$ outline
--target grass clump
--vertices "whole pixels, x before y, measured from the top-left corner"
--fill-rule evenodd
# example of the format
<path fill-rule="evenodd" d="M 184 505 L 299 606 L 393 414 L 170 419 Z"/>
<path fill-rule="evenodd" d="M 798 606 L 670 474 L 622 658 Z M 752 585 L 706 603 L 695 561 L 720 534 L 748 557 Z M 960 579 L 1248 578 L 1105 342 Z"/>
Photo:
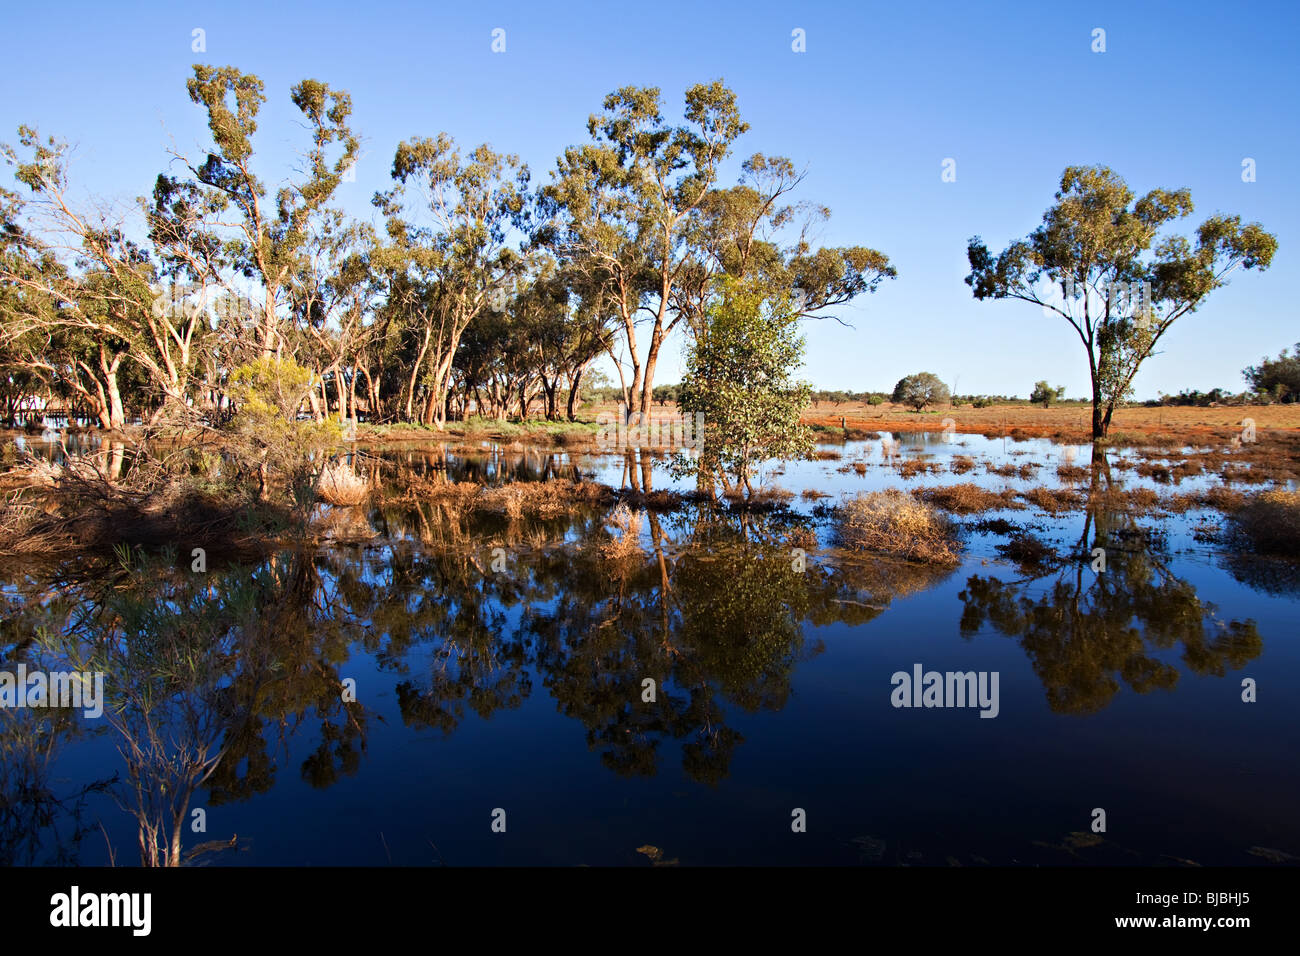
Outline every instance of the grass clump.
<path fill-rule="evenodd" d="M 879 554 L 886 554 L 928 564 L 953 565 L 959 562 L 959 548 L 954 525 L 941 511 L 896 489 L 862 494 L 844 503 L 839 510 L 836 534 L 838 542 L 851 549 Z"/>
<path fill-rule="evenodd" d="M 921 500 L 957 514 L 970 514 L 999 509 L 1019 509 L 1024 507 L 1015 498 L 1014 492 L 1007 490 L 1000 492 L 994 492 L 969 482 L 959 484 L 920 489 L 916 489 L 911 493 Z"/>
<path fill-rule="evenodd" d="M 325 466 L 320 475 L 317 494 L 320 499 L 331 505 L 348 506 L 358 505 L 365 501 L 369 491 L 368 482 L 356 473 L 351 466 L 343 462 L 335 462 Z"/>

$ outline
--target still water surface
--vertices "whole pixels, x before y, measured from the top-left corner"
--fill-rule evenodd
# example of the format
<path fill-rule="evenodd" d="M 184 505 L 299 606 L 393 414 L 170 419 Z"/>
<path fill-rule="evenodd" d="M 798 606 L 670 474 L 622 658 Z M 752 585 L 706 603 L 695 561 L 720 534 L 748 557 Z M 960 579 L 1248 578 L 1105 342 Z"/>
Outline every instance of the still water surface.
<path fill-rule="evenodd" d="M 953 570 L 850 558 L 834 550 L 825 506 L 846 493 L 971 481 L 995 490 L 1058 485 L 1057 466 L 1088 463 L 1088 449 L 967 436 L 905 434 L 878 440 L 822 446 L 840 458 L 771 467 L 765 479 L 791 491 L 788 509 L 762 514 L 586 509 L 548 520 L 462 515 L 444 503 L 411 501 L 347 514 L 340 542 L 317 551 L 278 554 L 257 567 L 211 566 L 203 577 L 68 573 L 53 589 L 40 574 L 8 571 L 4 667 L 60 665 L 25 639 L 42 626 L 80 637 L 83 648 L 126 634 L 191 629 L 206 665 L 204 686 L 176 694 L 177 662 L 156 648 L 133 654 L 128 672 L 110 673 L 110 699 L 168 700 L 169 759 L 126 759 L 150 728 L 126 710 L 117 723 L 66 717 L 37 731 L 39 711 L 5 710 L 0 850 L 8 863 L 137 861 L 138 797 L 174 770 L 179 741 L 222 756 L 186 807 L 206 811 L 206 833 L 184 832 L 185 847 L 237 836 L 235 848 L 201 856 L 203 865 L 650 865 L 645 845 L 682 864 L 1266 864 L 1300 859 L 1300 642 L 1300 587 L 1293 567 L 1232 556 L 1212 511 L 1177 515 L 1007 509 L 963 518 L 964 562 Z M 386 465 L 485 483 L 562 477 L 674 488 L 661 460 L 487 447 L 386 449 Z M 997 717 L 982 719 L 978 708 L 895 708 L 891 675 L 926 670 L 998 674 Z M 997 550 L 1018 532 L 1030 532 L 1055 550 L 1056 558 L 1024 567 Z M 903 482 L 891 462 L 919 456 L 940 469 Z M 802 526 L 819 536 L 800 570 L 790 533 Z M 1162 488 L 1130 470 L 1106 469 L 1114 486 Z M 999 477 L 985 466 L 1036 464 L 1032 477 Z M 951 474 L 955 454 L 977 459 L 970 474 Z M 1092 548 L 1107 547 L 1105 572 L 1091 570 Z M 1220 479 L 1197 475 L 1176 490 L 1206 488 Z M 1257 681 L 1257 702 L 1242 702 L 1244 677 Z M 1106 832 L 1091 832 L 1095 809 L 1105 810 Z M 805 811 L 807 832 L 792 832 L 794 810 Z M 505 833 L 492 830 L 495 810 L 505 810 Z M 656 701 L 644 702 L 645 679 L 655 680 Z M 354 680 L 355 704 L 339 691 Z"/>

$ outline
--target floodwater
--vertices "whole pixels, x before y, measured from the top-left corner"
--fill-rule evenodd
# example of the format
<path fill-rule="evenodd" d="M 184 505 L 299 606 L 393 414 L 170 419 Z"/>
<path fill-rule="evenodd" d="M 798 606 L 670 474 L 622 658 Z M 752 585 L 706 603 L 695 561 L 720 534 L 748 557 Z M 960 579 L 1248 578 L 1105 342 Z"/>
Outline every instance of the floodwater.
<path fill-rule="evenodd" d="M 856 492 L 971 482 L 993 490 L 1072 486 L 1056 469 L 1089 465 L 1089 448 L 933 432 L 820 446 L 827 459 L 768 467 L 763 482 L 789 491 L 787 506 L 766 512 L 581 507 L 547 519 L 461 513 L 445 502 L 417 500 L 335 512 L 336 542 L 319 550 L 279 553 L 256 567 L 191 568 L 190 547 L 112 569 L 10 570 L 4 583 L 3 670 L 105 668 L 106 716 L 94 718 L 33 708 L 2 710 L 0 849 L 5 863 L 137 864 L 140 821 L 182 819 L 182 846 L 235 842 L 194 859 L 201 865 L 971 865 L 992 864 L 1273 865 L 1300 862 L 1300 641 L 1300 577 L 1294 565 L 1240 555 L 1219 513 L 1005 509 L 962 517 L 963 563 L 948 570 L 846 555 L 835 548 L 828 506 Z M 483 483 L 588 477 L 619 488 L 691 489 L 668 475 L 663 455 L 545 452 L 485 446 L 385 449 L 382 467 Z M 1140 475 L 1120 451 L 1075 484 L 1188 492 L 1221 483 L 1216 475 L 1190 475 L 1176 485 Z M 944 681 L 935 699 L 896 676 L 970 674 L 985 698 L 956 699 L 963 681 Z M 1024 565 L 998 549 L 1025 532 L 1047 545 L 1047 558 Z M 917 459 L 935 468 L 904 481 L 895 465 Z M 1008 478 L 987 469 L 1030 466 Z M 959 455 L 974 465 L 955 475 Z"/>

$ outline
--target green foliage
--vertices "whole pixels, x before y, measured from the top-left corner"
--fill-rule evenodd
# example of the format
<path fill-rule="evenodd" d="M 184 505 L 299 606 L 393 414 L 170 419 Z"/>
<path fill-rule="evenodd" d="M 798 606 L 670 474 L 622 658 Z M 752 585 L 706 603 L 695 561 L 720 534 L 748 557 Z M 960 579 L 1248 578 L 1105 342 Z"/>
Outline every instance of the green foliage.
<path fill-rule="evenodd" d="M 1035 385 L 1028 400 L 1033 404 L 1042 404 L 1045 409 L 1054 401 L 1058 401 L 1064 398 L 1066 388 L 1062 386 L 1054 388 L 1045 380 L 1040 380 Z"/>
<path fill-rule="evenodd" d="M 1197 228 L 1195 245 L 1180 235 L 1160 237 L 1160 229 L 1194 210 L 1189 191 L 1156 189 L 1137 199 L 1122 178 L 1108 168 L 1070 166 L 1064 171 L 1055 204 L 1046 211 L 1041 227 L 995 256 L 977 236 L 968 241 L 970 272 L 965 279 L 976 299 L 1020 299 L 1067 320 L 1087 350 L 1092 391 L 1094 440 L 1105 436 L 1115 407 L 1130 396 L 1137 370 L 1176 320 L 1199 307 L 1209 293 L 1225 284 L 1231 270 L 1268 268 L 1278 242 L 1257 223 L 1243 225 L 1239 217 L 1214 215 Z"/>
<path fill-rule="evenodd" d="M 929 404 L 943 404 L 950 401 L 950 393 L 948 388 L 934 373 L 923 372 L 901 378 L 893 390 L 891 401 L 908 406 L 919 412 Z"/>
<path fill-rule="evenodd" d="M 808 457 L 812 451 L 812 434 L 798 423 L 811 398 L 811 386 L 790 377 L 802 363 L 805 342 L 798 330 L 798 315 L 789 296 L 775 293 L 759 282 L 728 279 L 721 281 L 721 295 L 710 307 L 687 358 L 686 372 L 680 387 L 679 404 L 684 415 L 703 416 L 702 444 L 697 461 L 680 454 L 673 466 L 678 474 L 695 471 L 703 481 L 737 485 L 749 493 L 752 472 L 763 459 L 787 459 Z"/>
<path fill-rule="evenodd" d="M 325 453 L 342 441 L 342 423 L 337 419 L 298 421 L 298 412 L 317 382 L 314 374 L 292 359 L 266 356 L 234 369 L 230 376 L 229 391 L 237 411 L 225 428 L 239 457 L 257 466 L 263 497 L 267 492 L 270 478 L 288 481 L 296 504 L 303 509 L 314 501 L 315 486 L 325 461 Z"/>
<path fill-rule="evenodd" d="M 1247 367 L 1243 372 L 1243 376 L 1254 391 L 1275 401 L 1290 403 L 1300 401 L 1300 343 L 1296 344 L 1291 354 L 1284 348 L 1275 360 L 1262 359 L 1260 365 Z"/>

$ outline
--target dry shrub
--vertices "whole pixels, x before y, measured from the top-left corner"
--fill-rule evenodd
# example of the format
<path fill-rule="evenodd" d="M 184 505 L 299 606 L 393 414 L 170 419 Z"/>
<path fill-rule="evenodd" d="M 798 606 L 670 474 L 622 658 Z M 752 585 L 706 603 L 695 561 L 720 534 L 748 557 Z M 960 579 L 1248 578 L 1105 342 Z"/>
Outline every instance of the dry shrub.
<path fill-rule="evenodd" d="M 828 493 L 815 489 L 810 488 L 803 491 L 800 497 L 805 500 L 816 500 L 831 497 Z"/>
<path fill-rule="evenodd" d="M 963 474 L 974 469 L 975 465 L 975 461 L 973 457 L 965 455 L 959 455 L 954 457 L 949 466 L 952 473 L 957 474 Z"/>
<path fill-rule="evenodd" d="M 551 518 L 571 513 L 580 506 L 602 502 L 612 497 L 612 491 L 605 486 L 593 482 L 554 479 L 544 482 L 517 482 L 492 488 L 480 488 L 474 499 L 475 509 L 503 514 L 513 520 L 525 515 L 541 518 Z"/>
<path fill-rule="evenodd" d="M 985 469 L 987 473 L 996 475 L 1002 477 L 1016 477 L 1019 471 L 1016 465 L 1008 463 L 1004 465 L 998 466 L 991 464 L 986 464 Z"/>
<path fill-rule="evenodd" d="M 880 554 L 887 554 L 925 563 L 951 565 L 959 562 L 959 548 L 952 522 L 935 507 L 915 499 L 896 489 L 859 495 L 841 505 L 836 535 L 842 544 L 853 549 Z"/>
<path fill-rule="evenodd" d="M 1235 527 L 1250 543 L 1256 552 L 1300 558 L 1300 492 L 1293 491 L 1271 490 L 1252 495 L 1232 516 Z"/>
<path fill-rule="evenodd" d="M 996 492 L 981 487 L 973 483 L 960 484 L 913 490 L 912 494 L 919 499 L 958 514 L 969 514 L 998 509 L 1019 509 L 1024 507 L 1015 500 L 1014 492 L 1007 490 Z"/>
<path fill-rule="evenodd" d="M 322 472 L 318 486 L 318 498 L 332 505 L 349 506 L 361 504 L 367 497 L 369 490 L 368 482 L 356 473 L 349 464 L 342 462 L 334 462 L 326 465 Z"/>
<path fill-rule="evenodd" d="M 817 449 L 814 453 L 815 460 L 838 460 L 842 457 L 841 452 L 835 450 L 821 449 Z"/>
<path fill-rule="evenodd" d="M 1081 502 L 1081 494 L 1075 490 L 1062 488 L 1052 489 L 1038 487 L 1022 493 L 1017 496 L 1044 510 L 1054 514 L 1077 507 Z"/>
<path fill-rule="evenodd" d="M 1059 480 L 1067 482 L 1077 482 L 1089 477 L 1090 473 L 1090 469 L 1081 466 L 1070 464 L 1062 464 L 1057 468 L 1056 473 Z"/>
<path fill-rule="evenodd" d="M 1162 483 L 1169 483 L 1171 476 L 1171 470 L 1167 465 L 1150 462 L 1142 462 L 1137 466 L 1136 471 L 1138 475 L 1151 478 L 1157 482 Z"/>
<path fill-rule="evenodd" d="M 721 498 L 737 506 L 771 508 L 781 505 L 793 498 L 793 492 L 778 485 L 767 485 L 752 489 L 747 496 L 742 486 L 734 486 L 722 492 Z"/>
<path fill-rule="evenodd" d="M 844 430 L 844 436 L 846 440 L 875 440 L 880 438 L 880 433 L 875 431 L 850 426 Z"/>
<path fill-rule="evenodd" d="M 0 555 L 32 554 L 52 551 L 72 543 L 45 510 L 15 495 L 0 508 Z"/>
<path fill-rule="evenodd" d="M 868 467 L 866 463 L 862 462 L 858 462 L 853 464 L 853 470 L 859 475 L 864 475 L 867 473 Z"/>
<path fill-rule="evenodd" d="M 1247 501 L 1246 496 L 1238 490 L 1224 486 L 1215 486 L 1204 491 L 1183 493 L 1171 495 L 1162 500 L 1162 507 L 1175 514 L 1182 514 L 1189 510 L 1198 509 L 1211 509 L 1226 513 L 1231 513 L 1241 508 Z"/>
<path fill-rule="evenodd" d="M 605 524 L 611 527 L 616 534 L 612 533 L 610 537 L 598 545 L 598 552 L 603 560 L 613 566 L 612 570 L 620 570 L 626 573 L 643 558 L 644 552 L 639 537 L 643 516 L 621 501 L 605 518 Z"/>
<path fill-rule="evenodd" d="M 1127 489 L 1110 487 L 1105 489 L 1099 489 L 1089 492 L 1087 500 L 1089 507 L 1110 511 L 1117 510 L 1149 512 L 1161 507 L 1160 495 L 1151 488 L 1137 488 Z"/>
<path fill-rule="evenodd" d="M 1224 486 L 1215 486 L 1201 493 L 1201 499 L 1205 506 L 1224 512 L 1231 512 L 1241 508 L 1247 499 L 1241 491 Z"/>
<path fill-rule="evenodd" d="M 941 468 L 940 463 L 914 458 L 910 458 L 901 462 L 897 468 L 902 478 L 907 479 L 926 472 L 937 473 Z"/>

